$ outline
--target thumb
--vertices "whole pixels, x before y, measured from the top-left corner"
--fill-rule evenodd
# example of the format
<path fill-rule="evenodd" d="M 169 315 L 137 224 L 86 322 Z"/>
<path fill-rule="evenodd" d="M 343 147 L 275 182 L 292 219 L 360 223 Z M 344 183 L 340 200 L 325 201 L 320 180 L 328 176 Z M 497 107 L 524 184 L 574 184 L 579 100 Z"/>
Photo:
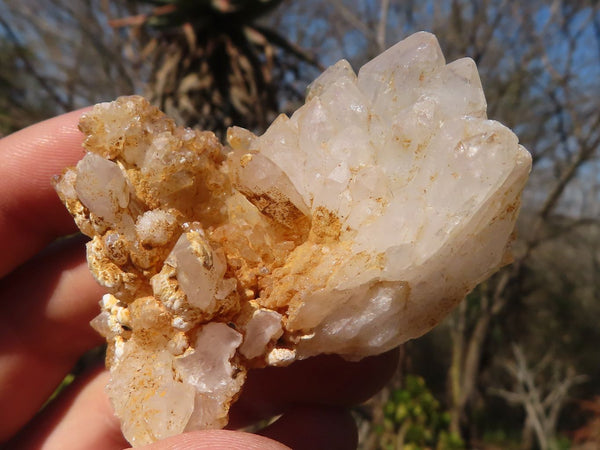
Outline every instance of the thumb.
<path fill-rule="evenodd" d="M 238 431 L 222 430 L 205 430 L 186 433 L 168 438 L 143 447 L 144 450 L 255 450 L 291 450 L 287 446 L 263 436 Z"/>

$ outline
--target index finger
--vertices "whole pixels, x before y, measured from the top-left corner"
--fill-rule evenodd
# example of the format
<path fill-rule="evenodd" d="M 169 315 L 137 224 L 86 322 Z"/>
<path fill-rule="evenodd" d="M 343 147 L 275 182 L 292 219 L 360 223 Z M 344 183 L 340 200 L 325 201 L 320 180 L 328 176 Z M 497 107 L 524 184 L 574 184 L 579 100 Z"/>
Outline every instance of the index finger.
<path fill-rule="evenodd" d="M 57 237 L 77 231 L 72 219 L 58 198 L 51 183 L 52 177 L 61 173 L 66 166 L 73 165 L 83 156 L 82 142 L 84 136 L 77 130 L 77 123 L 84 110 L 79 110 L 44 121 L 26 128 L 0 140 L 0 240 L 1 244 L 0 277 L 4 276 L 40 250 Z"/>

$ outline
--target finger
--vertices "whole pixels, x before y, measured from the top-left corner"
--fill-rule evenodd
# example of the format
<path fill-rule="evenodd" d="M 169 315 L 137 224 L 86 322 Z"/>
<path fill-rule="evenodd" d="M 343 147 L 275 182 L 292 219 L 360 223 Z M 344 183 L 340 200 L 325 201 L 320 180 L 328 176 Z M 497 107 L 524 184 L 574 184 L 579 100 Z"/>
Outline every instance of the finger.
<path fill-rule="evenodd" d="M 288 448 L 274 441 L 281 442 L 294 449 L 312 448 L 335 449 L 356 448 L 356 427 L 351 415 L 346 411 L 334 408 L 310 406 L 294 406 L 277 421 L 259 433 L 275 441 L 243 433 L 221 430 L 204 431 L 184 434 L 159 442 L 146 448 L 155 450 L 166 449 L 277 449 Z M 122 448 L 123 439 L 104 391 L 104 386 L 107 380 L 107 372 L 96 373 L 88 379 L 80 380 L 74 389 L 69 389 L 66 395 L 53 405 L 34 421 L 13 441 L 18 448 L 62 448 Z M 66 443 L 75 443 L 74 447 L 69 447 Z M 90 424 L 94 424 L 94 429 L 88 429 Z"/>
<path fill-rule="evenodd" d="M 250 371 L 239 400 L 233 405 L 231 411 L 230 428 L 239 428 L 280 413 L 293 404 L 307 404 L 337 406 L 351 406 L 365 401 L 381 389 L 392 376 L 398 366 L 398 349 L 383 354 L 366 358 L 356 362 L 347 361 L 336 355 L 322 355 L 296 362 L 289 366 L 280 368 L 272 367 Z"/>
<path fill-rule="evenodd" d="M 112 412 L 112 408 L 103 390 L 108 380 L 108 374 L 105 370 L 95 369 L 77 380 L 63 392 L 61 396 L 44 410 L 21 431 L 13 440 L 8 443 L 8 448 L 15 449 L 29 449 L 38 448 L 62 450 L 97 449 L 122 449 L 128 446 L 127 441 L 123 438 L 118 421 Z"/>
<path fill-rule="evenodd" d="M 267 427 L 257 435 L 241 432 L 222 430 L 211 430 L 187 433 L 164 440 L 143 448 L 147 450 L 190 450 L 194 449 L 203 450 L 248 450 L 252 449 L 277 450 L 291 448 L 295 450 L 312 449 L 317 450 L 321 449 L 334 450 L 356 449 L 358 436 L 355 422 L 349 412 L 332 408 L 314 407 L 297 407 L 280 417 L 274 424 Z"/>
<path fill-rule="evenodd" d="M 151 445 L 142 447 L 145 450 L 289 450 L 289 447 L 263 436 L 243 432 L 226 430 L 208 430 L 186 433 L 159 441 Z"/>
<path fill-rule="evenodd" d="M 11 405 L 11 408 L 0 408 L 0 441 L 10 436 L 31 418 L 72 367 L 83 352 L 103 342 L 89 325 L 89 321 L 97 314 L 97 304 L 102 294 L 102 290 L 93 279 L 87 267 L 81 238 L 62 241 L 49 250 L 22 266 L 0 282 L 0 296 L 3 300 L 3 312 L 0 316 L 0 404 Z"/>
<path fill-rule="evenodd" d="M 82 144 L 83 136 L 77 129 L 78 120 L 84 110 L 79 110 L 36 124 L 6 137 L 0 140 L 0 211 L 0 240 L 1 244 L 0 277 L 4 275 L 36 253 L 56 237 L 76 231 L 73 222 L 66 210 L 61 204 L 51 184 L 52 176 L 61 173 L 66 166 L 73 165 L 83 156 Z"/>
<path fill-rule="evenodd" d="M 352 450 L 357 448 L 358 442 L 358 433 L 355 421 L 350 412 L 344 409 L 308 406 L 297 406 L 283 414 L 280 418 L 260 432 L 260 434 L 282 443 L 295 450 L 317 450 L 321 449 L 334 450 Z"/>
<path fill-rule="evenodd" d="M 22 449 L 38 448 L 66 450 L 87 448 L 111 450 L 124 448 L 128 445 L 121 432 L 118 420 L 115 416 L 104 389 L 109 377 L 107 370 L 96 369 L 78 379 L 54 402 L 22 430 L 9 444 L 9 448 Z M 222 430 L 208 430 L 188 433 L 163 440 L 142 448 L 152 450 L 190 450 L 194 449 L 227 450 L 283 450 L 287 447 L 268 438 L 247 433 Z"/>

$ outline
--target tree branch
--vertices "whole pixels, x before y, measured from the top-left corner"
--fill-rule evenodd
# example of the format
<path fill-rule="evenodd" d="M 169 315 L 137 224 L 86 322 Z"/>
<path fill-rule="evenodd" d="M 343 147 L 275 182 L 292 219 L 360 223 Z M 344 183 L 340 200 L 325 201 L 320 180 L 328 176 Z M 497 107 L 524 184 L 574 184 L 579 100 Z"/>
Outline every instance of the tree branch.
<path fill-rule="evenodd" d="M 13 43 L 20 59 L 21 59 L 30 73 L 34 78 L 53 100 L 55 102 L 62 107 L 64 111 L 68 111 L 72 109 L 71 105 L 64 101 L 56 91 L 50 84 L 45 77 L 39 74 L 33 64 L 27 56 L 27 52 L 24 46 L 20 42 L 14 31 L 4 18 L 0 14 L 0 24 L 5 30 L 8 36 Z"/>

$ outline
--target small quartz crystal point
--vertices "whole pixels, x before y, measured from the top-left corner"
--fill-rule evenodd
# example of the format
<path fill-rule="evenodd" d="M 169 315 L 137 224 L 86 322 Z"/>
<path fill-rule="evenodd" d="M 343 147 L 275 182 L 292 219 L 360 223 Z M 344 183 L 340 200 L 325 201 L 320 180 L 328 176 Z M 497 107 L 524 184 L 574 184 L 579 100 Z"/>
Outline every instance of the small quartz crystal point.
<path fill-rule="evenodd" d="M 290 117 L 281 114 L 261 137 L 235 126 L 228 131 L 228 146 L 222 146 L 213 133 L 181 128 L 141 97 L 125 97 L 95 106 L 80 119 L 86 154 L 76 167 L 68 168 L 56 182 L 57 191 L 83 233 L 91 238 L 86 251 L 91 272 L 107 292 L 92 326 L 108 339 L 107 364 L 112 375 L 107 389 L 126 438 L 135 447 L 186 431 L 226 426 L 229 408 L 242 389 L 247 370 L 268 365 L 280 366 L 321 353 L 335 353 L 351 360 L 382 353 L 431 329 L 480 282 L 509 261 L 508 248 L 532 158 L 508 128 L 486 118 L 486 102 L 474 61 L 466 58 L 446 64 L 435 36 L 422 32 L 408 37 L 362 67 L 357 76 L 345 59 L 332 66 L 310 85 L 305 104 Z"/>

